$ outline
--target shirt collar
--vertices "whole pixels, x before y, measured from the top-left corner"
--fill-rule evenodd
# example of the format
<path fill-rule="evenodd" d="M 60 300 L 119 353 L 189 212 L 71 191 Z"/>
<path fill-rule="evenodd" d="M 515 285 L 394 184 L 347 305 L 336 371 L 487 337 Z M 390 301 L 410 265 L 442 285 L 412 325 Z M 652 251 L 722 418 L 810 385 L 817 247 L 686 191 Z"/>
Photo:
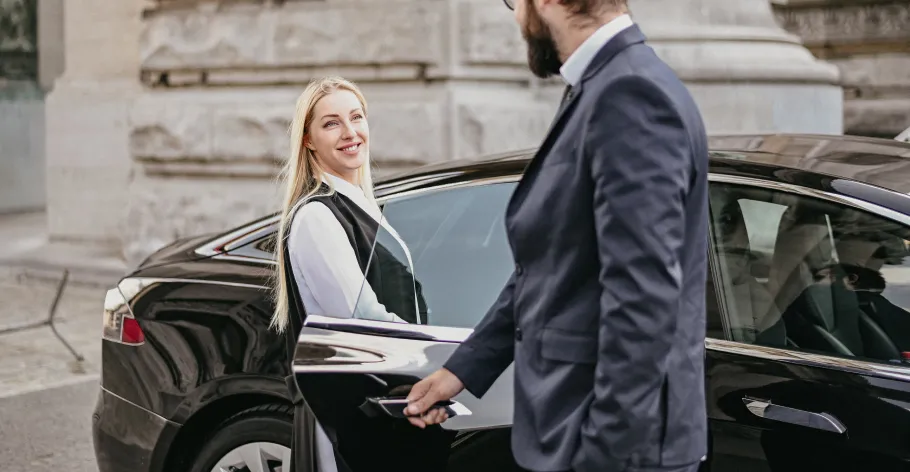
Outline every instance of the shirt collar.
<path fill-rule="evenodd" d="M 560 68 L 560 73 L 564 81 L 571 86 L 576 86 L 590 63 L 603 46 L 619 33 L 634 24 L 631 18 L 628 14 L 623 14 L 600 27 L 572 53 Z"/>
<path fill-rule="evenodd" d="M 324 171 L 324 181 L 329 184 L 338 192 L 351 200 L 369 214 L 378 220 L 381 214 L 377 206 L 370 203 L 361 188 L 339 177 Z"/>
<path fill-rule="evenodd" d="M 364 197 L 363 192 L 361 188 L 339 177 L 324 171 L 324 181 L 332 186 L 335 190 L 351 199 L 356 199 Z"/>

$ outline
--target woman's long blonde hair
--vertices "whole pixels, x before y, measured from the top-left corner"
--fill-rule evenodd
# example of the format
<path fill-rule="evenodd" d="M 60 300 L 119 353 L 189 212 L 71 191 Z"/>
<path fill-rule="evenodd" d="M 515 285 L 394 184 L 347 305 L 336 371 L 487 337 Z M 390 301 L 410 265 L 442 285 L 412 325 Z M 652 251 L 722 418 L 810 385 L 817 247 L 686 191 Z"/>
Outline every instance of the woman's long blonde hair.
<path fill-rule="evenodd" d="M 273 285 L 275 309 L 270 326 L 283 333 L 288 323 L 290 296 L 286 282 L 285 259 L 285 250 L 287 233 L 295 207 L 315 195 L 323 181 L 325 171 L 320 166 L 313 152 L 304 145 L 304 140 L 314 119 L 313 112 L 318 101 L 327 95 L 337 90 L 344 90 L 352 92 L 360 102 L 365 116 L 367 115 L 367 103 L 359 88 L 351 82 L 340 77 L 325 77 L 311 82 L 297 100 L 295 114 L 290 127 L 290 154 L 286 164 L 279 175 L 279 181 L 285 187 L 279 231 L 276 236 L 276 253 L 277 265 Z M 369 151 L 367 148 L 367 158 L 358 173 L 358 184 L 369 200 L 374 200 L 370 167 Z"/>

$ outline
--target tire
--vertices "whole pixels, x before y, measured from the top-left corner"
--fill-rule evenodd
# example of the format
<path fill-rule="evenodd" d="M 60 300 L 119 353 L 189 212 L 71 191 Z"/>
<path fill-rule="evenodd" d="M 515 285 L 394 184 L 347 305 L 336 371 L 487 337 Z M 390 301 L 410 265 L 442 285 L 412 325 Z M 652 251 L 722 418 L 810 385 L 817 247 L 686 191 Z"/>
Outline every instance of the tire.
<path fill-rule="evenodd" d="M 211 472 L 220 470 L 215 466 L 228 470 L 228 466 L 233 466 L 239 471 L 247 471 L 244 460 L 260 458 L 268 465 L 264 471 L 281 470 L 289 470 L 293 429 L 293 408 L 289 406 L 269 404 L 255 407 L 239 412 L 219 424 L 205 441 L 188 470 L 192 472 Z"/>

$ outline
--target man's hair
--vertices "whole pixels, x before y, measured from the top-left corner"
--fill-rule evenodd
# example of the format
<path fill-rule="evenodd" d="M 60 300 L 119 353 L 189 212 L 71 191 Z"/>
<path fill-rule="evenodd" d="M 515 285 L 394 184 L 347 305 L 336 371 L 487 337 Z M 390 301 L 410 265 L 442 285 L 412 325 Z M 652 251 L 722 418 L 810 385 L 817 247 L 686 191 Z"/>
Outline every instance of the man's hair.
<path fill-rule="evenodd" d="M 560 0 L 573 15 L 590 17 L 607 12 L 627 12 L 627 0 Z"/>
<path fill-rule="evenodd" d="M 854 276 L 856 280 L 853 284 L 856 289 L 863 290 L 874 290 L 883 291 L 886 287 L 886 282 L 880 271 L 854 264 L 848 263 L 835 263 L 829 265 L 828 268 L 835 270 L 835 274 L 839 268 L 841 272 L 840 278 Z"/>

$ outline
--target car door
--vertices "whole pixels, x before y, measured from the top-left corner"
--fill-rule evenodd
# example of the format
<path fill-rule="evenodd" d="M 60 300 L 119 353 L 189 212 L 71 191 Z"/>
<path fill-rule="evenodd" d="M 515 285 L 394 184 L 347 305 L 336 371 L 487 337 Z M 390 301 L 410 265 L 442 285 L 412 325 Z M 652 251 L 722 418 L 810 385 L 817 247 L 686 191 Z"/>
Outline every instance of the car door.
<path fill-rule="evenodd" d="M 708 339 L 706 371 L 711 453 L 707 466 L 713 472 L 784 471 L 904 471 L 910 463 L 910 371 L 903 359 L 910 350 L 910 234 L 907 217 L 863 201 L 838 196 L 833 190 L 820 191 L 779 183 L 716 175 L 711 184 L 711 262 L 726 339 Z"/>
<path fill-rule="evenodd" d="M 483 316 L 511 274 L 513 263 L 504 230 L 505 207 L 514 187 L 514 179 L 492 179 L 450 186 L 442 189 L 413 191 L 396 196 L 383 203 L 383 217 L 393 230 L 380 229 L 370 264 L 376 264 L 380 254 L 391 255 L 412 272 L 415 298 L 419 298 L 421 316 L 418 323 L 397 323 L 364 319 L 309 316 L 300 335 L 293 368 L 298 385 L 315 417 L 332 441 L 340 459 L 339 470 L 362 471 L 517 471 L 509 446 L 512 405 L 511 367 L 504 373 L 482 400 L 463 391 L 448 408 L 456 415 L 442 425 L 420 430 L 394 414 L 394 408 L 383 401 L 405 397 L 414 383 L 439 368 Z M 395 249 L 397 240 L 403 241 L 408 253 Z M 390 300 L 378 300 L 388 306 L 395 306 Z"/>

